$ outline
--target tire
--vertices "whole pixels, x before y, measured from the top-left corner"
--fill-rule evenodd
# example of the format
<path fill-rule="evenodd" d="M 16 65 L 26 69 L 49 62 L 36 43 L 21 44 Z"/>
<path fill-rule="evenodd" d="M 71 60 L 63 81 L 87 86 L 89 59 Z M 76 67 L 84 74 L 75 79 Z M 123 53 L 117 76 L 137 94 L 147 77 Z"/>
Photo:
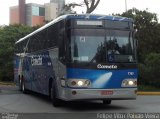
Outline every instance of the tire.
<path fill-rule="evenodd" d="M 50 88 L 51 92 L 51 96 L 52 100 L 51 98 L 52 102 L 52 103 L 54 107 L 58 107 L 62 106 L 62 102 L 63 104 L 62 100 L 58 99 L 57 96 L 57 88 L 54 82 L 51 89 Z"/>
<path fill-rule="evenodd" d="M 111 104 L 111 100 L 103 100 L 103 104 L 107 105 Z"/>
<path fill-rule="evenodd" d="M 51 94 L 52 90 L 52 79 L 49 79 L 49 85 L 48 83 L 49 89 L 48 88 L 49 91 L 49 95 L 48 97 L 51 101 L 52 99 L 52 92 Z"/>
<path fill-rule="evenodd" d="M 22 81 L 22 92 L 25 94 L 27 94 L 27 91 L 25 87 L 25 83 L 23 79 Z"/>
<path fill-rule="evenodd" d="M 22 91 L 22 81 L 19 77 L 19 90 Z"/>

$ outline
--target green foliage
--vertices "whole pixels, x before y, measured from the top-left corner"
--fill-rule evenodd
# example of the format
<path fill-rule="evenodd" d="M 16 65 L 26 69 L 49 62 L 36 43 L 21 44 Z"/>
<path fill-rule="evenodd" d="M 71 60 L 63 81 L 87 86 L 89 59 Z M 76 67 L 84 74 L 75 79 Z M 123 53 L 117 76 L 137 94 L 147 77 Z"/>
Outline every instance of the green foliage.
<path fill-rule="evenodd" d="M 160 51 L 159 45 L 156 44 L 160 44 L 160 24 L 158 24 L 157 15 L 155 13 L 151 13 L 145 10 L 143 11 L 138 10 L 134 8 L 135 9 L 131 9 L 121 15 L 122 16 L 126 17 L 133 18 L 135 25 L 136 32 L 135 37 L 138 41 L 138 57 L 140 62 L 144 63 L 144 58 L 145 58 L 147 54 L 152 53 L 152 52 L 159 53 Z"/>
<path fill-rule="evenodd" d="M 145 85 L 150 85 L 160 87 L 160 53 L 151 53 L 147 55 L 146 56 L 144 63 L 145 64 L 139 64 L 139 76 L 140 82 L 138 83 Z"/>
<path fill-rule="evenodd" d="M 156 87 L 157 86 L 145 85 L 138 85 L 138 91 L 160 91 L 160 88 Z"/>
<path fill-rule="evenodd" d="M 13 80 L 13 61 L 14 49 L 14 45 L 16 41 L 22 37 L 23 37 L 31 32 L 37 28 L 37 27 L 32 28 L 32 27 L 21 25 L 12 25 L 8 26 L 0 27 L 0 80 Z"/>
<path fill-rule="evenodd" d="M 141 11 L 134 8 L 135 9 L 131 9 L 126 12 L 125 12 L 120 16 L 128 17 L 133 19 L 135 24 L 135 28 L 136 34 L 135 32 L 135 37 L 138 41 L 138 58 L 139 62 L 138 66 L 139 72 L 139 84 L 142 85 L 158 86 L 160 87 L 160 47 L 160 24 L 158 23 L 157 16 L 155 13 L 151 13 L 146 10 Z"/>

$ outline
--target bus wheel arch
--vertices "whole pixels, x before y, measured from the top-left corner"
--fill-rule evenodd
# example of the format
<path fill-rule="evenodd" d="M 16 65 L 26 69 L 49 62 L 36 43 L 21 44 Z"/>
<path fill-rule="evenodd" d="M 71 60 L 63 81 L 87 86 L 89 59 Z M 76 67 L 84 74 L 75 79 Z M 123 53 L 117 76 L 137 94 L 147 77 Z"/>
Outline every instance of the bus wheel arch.
<path fill-rule="evenodd" d="M 54 77 L 52 80 L 51 90 L 50 88 L 51 92 L 51 97 L 52 103 L 54 107 L 58 107 L 62 105 L 62 100 L 58 99 L 57 97 L 57 93 L 58 89 L 57 88 L 56 80 Z"/>
<path fill-rule="evenodd" d="M 52 88 L 53 78 L 51 78 L 53 77 L 49 78 L 49 82 L 48 87 L 49 85 L 48 91 L 48 95 L 51 100 L 52 98 L 52 94 L 51 96 Z"/>

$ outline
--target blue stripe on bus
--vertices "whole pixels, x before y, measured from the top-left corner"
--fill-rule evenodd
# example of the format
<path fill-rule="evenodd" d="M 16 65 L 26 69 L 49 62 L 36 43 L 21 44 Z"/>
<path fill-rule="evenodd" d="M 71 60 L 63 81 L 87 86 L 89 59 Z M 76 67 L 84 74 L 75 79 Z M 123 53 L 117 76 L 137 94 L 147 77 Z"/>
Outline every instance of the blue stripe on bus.
<path fill-rule="evenodd" d="M 133 78 L 133 79 L 137 79 L 138 74 L 137 73 L 137 69 L 120 70 L 99 70 L 85 69 L 69 68 L 67 70 L 67 78 L 84 79 L 88 79 L 90 80 L 92 84 L 91 88 L 101 88 L 105 89 L 104 88 L 108 89 L 115 88 L 121 88 L 121 84 L 124 79 Z M 134 75 L 128 75 L 128 72 L 134 72 Z"/>

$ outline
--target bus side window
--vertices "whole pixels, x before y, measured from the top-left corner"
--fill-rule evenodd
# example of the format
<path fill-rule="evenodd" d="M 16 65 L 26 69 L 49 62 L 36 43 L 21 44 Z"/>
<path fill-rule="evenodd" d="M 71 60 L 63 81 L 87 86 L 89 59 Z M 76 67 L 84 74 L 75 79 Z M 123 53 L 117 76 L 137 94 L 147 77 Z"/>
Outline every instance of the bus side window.
<path fill-rule="evenodd" d="M 41 31 L 39 35 L 40 35 L 38 42 L 39 46 L 39 50 L 46 49 L 47 49 L 46 41 L 47 35 L 47 29 L 43 29 L 45 30 Z"/>
<path fill-rule="evenodd" d="M 30 40 L 28 44 L 28 51 L 29 53 L 33 52 L 33 45 L 32 45 L 34 41 L 33 40 L 33 36 L 32 36 L 29 38 Z"/>
<path fill-rule="evenodd" d="M 47 45 L 48 43 L 47 47 L 49 48 L 53 47 L 57 47 L 58 43 L 57 44 L 58 38 L 58 27 L 57 26 L 59 25 L 55 24 L 51 26 L 50 26 L 47 31 Z"/>
<path fill-rule="evenodd" d="M 39 37 L 39 33 L 35 35 L 32 37 L 32 47 L 31 45 L 32 49 L 32 52 L 34 52 L 38 50 L 39 48 L 38 41 Z"/>

